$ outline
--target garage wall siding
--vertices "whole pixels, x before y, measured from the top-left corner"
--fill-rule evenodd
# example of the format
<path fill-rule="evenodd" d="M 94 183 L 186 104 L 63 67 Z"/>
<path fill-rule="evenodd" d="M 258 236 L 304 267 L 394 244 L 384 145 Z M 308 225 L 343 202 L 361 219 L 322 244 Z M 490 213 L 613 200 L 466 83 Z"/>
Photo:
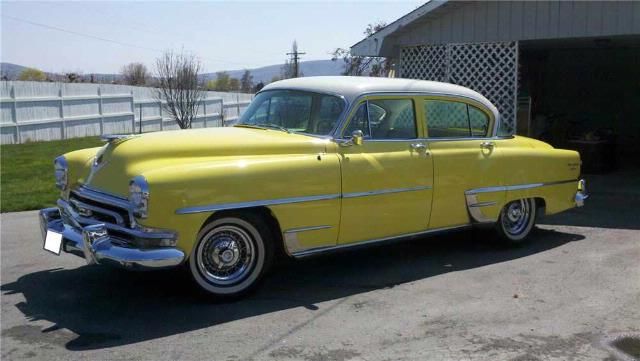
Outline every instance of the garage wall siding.
<path fill-rule="evenodd" d="M 454 3 L 438 15 L 407 27 L 394 34 L 392 42 L 399 47 L 426 44 L 477 42 L 501 42 L 523 40 L 628 35 L 640 33 L 640 1 L 622 2 L 593 2 L 571 1 L 537 2 L 480 2 Z"/>

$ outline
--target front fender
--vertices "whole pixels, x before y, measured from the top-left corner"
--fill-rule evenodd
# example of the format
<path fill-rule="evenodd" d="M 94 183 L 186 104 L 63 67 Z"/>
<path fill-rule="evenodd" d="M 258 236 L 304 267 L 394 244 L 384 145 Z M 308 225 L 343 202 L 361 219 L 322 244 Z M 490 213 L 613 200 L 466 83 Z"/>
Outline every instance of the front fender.
<path fill-rule="evenodd" d="M 339 216 L 340 170 L 338 157 L 334 154 L 295 154 L 272 156 L 226 157 L 213 160 L 155 168 L 143 173 L 149 184 L 150 197 L 148 218 L 140 222 L 151 227 L 168 228 L 178 231 L 178 246 L 189 254 L 197 238 L 197 234 L 209 216 L 215 212 L 216 206 L 227 205 L 232 209 L 260 205 L 263 201 L 329 195 L 336 197 L 307 202 L 270 204 L 266 205 L 276 217 L 282 230 L 319 225 L 326 225 L 331 227 L 298 237 L 296 241 L 307 247 L 334 245 L 337 238 Z M 178 212 L 185 209 L 193 212 Z"/>
<path fill-rule="evenodd" d="M 75 188 L 80 184 L 84 183 L 90 172 L 93 160 L 96 154 L 102 147 L 97 147 L 91 148 L 82 149 L 63 154 L 67 162 L 68 166 L 68 180 L 69 184 L 67 190 Z"/>

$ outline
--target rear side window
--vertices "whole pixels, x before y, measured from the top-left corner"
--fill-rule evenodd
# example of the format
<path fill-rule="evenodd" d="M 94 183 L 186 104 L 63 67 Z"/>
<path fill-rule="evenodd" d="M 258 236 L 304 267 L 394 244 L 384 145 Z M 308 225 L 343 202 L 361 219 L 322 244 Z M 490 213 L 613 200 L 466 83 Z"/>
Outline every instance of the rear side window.
<path fill-rule="evenodd" d="M 489 124 L 489 118 L 486 113 L 475 107 L 461 102 L 438 100 L 424 100 L 424 107 L 426 118 L 428 137 L 433 138 L 451 138 L 482 137 L 487 136 Z"/>
<path fill-rule="evenodd" d="M 474 106 L 468 105 L 468 112 L 470 124 L 471 135 L 474 137 L 482 137 L 487 136 L 489 125 L 489 119 L 488 115 Z"/>

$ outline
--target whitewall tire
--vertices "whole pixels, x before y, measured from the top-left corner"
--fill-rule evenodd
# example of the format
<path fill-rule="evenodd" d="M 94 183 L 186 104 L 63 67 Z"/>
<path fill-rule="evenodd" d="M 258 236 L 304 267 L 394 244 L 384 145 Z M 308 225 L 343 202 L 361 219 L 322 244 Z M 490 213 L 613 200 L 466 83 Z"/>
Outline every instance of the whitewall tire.
<path fill-rule="evenodd" d="M 198 240 L 189 259 L 189 269 L 192 277 L 200 288 L 210 294 L 223 298 L 233 298 L 247 293 L 257 285 L 270 266 L 273 254 L 273 243 L 269 236 L 271 234 L 265 223 L 257 216 L 251 214 L 241 215 L 225 216 L 211 221 L 203 227 L 198 236 Z"/>
<path fill-rule="evenodd" d="M 530 198 L 512 201 L 506 204 L 501 211 L 496 227 L 497 233 L 504 242 L 511 244 L 518 244 L 523 242 L 527 238 L 534 226 L 536 218 L 536 204 L 534 199 Z"/>

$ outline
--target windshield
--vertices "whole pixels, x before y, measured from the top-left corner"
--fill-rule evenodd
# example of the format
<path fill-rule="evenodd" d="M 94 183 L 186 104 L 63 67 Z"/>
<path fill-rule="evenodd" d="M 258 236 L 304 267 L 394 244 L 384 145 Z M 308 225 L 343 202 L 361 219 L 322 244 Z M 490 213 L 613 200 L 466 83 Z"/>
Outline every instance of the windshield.
<path fill-rule="evenodd" d="M 323 136 L 329 135 L 335 127 L 344 108 L 345 104 L 341 98 L 331 95 L 300 91 L 288 90 L 272 90 L 259 93 L 241 117 L 235 126 L 254 126 Z"/>

